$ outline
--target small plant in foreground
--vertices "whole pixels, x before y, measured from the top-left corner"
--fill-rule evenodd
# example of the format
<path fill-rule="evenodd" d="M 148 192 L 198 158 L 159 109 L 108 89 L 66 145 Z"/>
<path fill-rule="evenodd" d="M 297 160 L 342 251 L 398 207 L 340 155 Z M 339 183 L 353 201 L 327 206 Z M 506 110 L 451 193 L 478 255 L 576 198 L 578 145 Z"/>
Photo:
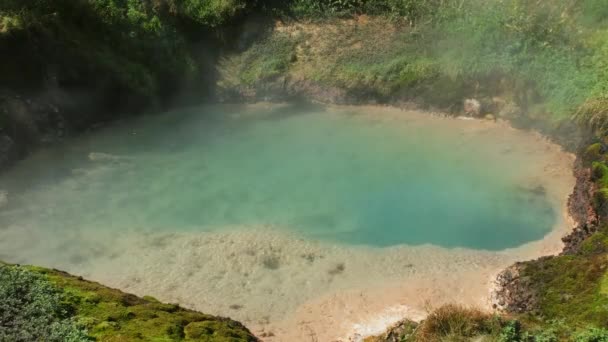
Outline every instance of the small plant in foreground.
<path fill-rule="evenodd" d="M 439 341 L 455 339 L 472 338 L 477 336 L 494 334 L 500 327 L 500 321 L 493 318 L 494 317 L 477 309 L 467 308 L 455 305 L 446 305 L 432 312 L 421 324 L 418 328 L 416 334 L 416 341 Z"/>
<path fill-rule="evenodd" d="M 574 336 L 574 341 L 579 342 L 608 342 L 608 330 L 604 329 L 594 328 L 585 331 L 578 334 Z"/>
<path fill-rule="evenodd" d="M 28 341 L 65 342 L 91 341 L 85 331 L 70 319 L 70 307 L 64 304 L 64 295 L 49 283 L 43 276 L 20 267 L 6 266 L 0 265 L 0 341 L 24 342 Z"/>

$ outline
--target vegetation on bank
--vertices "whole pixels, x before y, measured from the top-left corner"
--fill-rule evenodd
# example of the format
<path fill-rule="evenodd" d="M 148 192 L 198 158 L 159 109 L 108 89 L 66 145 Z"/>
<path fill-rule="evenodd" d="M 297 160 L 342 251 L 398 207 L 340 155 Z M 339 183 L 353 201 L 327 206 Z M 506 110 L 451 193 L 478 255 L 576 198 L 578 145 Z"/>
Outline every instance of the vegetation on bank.
<path fill-rule="evenodd" d="M 222 56 L 220 88 L 226 94 L 251 93 L 273 81 L 304 80 L 323 88 L 343 90 L 352 100 L 385 102 L 411 100 L 458 112 L 464 96 L 483 99 L 483 113 L 526 121 L 539 119 L 552 123 L 575 117 L 582 123 L 600 131 L 608 129 L 605 112 L 608 101 L 608 12 L 605 0 L 560 1 L 484 0 L 215 0 L 47 0 L 35 1 L 3 0 L 0 7 L 0 88 L 36 93 L 46 89 L 50 84 L 69 90 L 90 89 L 103 104 L 102 110 L 126 107 L 133 110 L 189 92 L 195 100 L 212 95 L 216 82 L 216 63 Z M 240 25 L 250 19 L 254 13 L 286 22 L 302 24 L 299 30 L 286 32 L 280 29 L 261 34 L 261 39 L 241 39 Z M 327 25 L 306 28 L 306 23 L 324 21 Z M 230 55 L 223 53 L 236 47 L 237 53 Z M 273 88 L 261 97 L 272 95 Z"/>
<path fill-rule="evenodd" d="M 34 1 L 4 0 L 0 6 L 0 46 L 4 52 L 1 60 L 3 77 L 0 81 L 0 87 L 24 88 L 28 90 L 38 90 L 52 79 L 60 86 L 67 88 L 107 87 L 115 95 L 125 92 L 128 96 L 140 98 L 140 106 L 172 93 L 183 84 L 193 82 L 204 63 L 188 43 L 188 34 L 194 30 L 200 30 L 203 37 L 208 28 L 219 24 L 236 11 L 232 6 L 222 5 L 225 1 L 199 1 L 181 2 L 179 7 L 174 1 L 102 0 L 54 0 Z"/>
<path fill-rule="evenodd" d="M 459 111 L 464 97 L 475 97 L 483 100 L 484 114 L 502 114 L 510 120 L 514 116 L 526 116 L 522 120 L 540 119 L 552 124 L 576 116 L 582 123 L 603 129 L 608 88 L 608 7 L 604 0 L 566 1 L 534 1 L 510 0 L 500 1 L 462 0 L 433 1 L 361 0 L 343 1 L 292 1 L 283 14 L 288 25 L 281 24 L 246 51 L 226 59 L 222 64 L 225 76 L 220 85 L 229 90 L 245 86 L 263 88 L 273 79 L 314 81 L 317 86 L 344 90 L 353 100 L 391 102 L 398 100 L 413 100 L 425 104 Z M 504 108 L 505 101 L 515 104 L 518 108 Z M 267 56 L 272 56 L 273 63 L 268 63 Z M 333 20 L 337 16 L 346 20 Z"/>
<path fill-rule="evenodd" d="M 66 274 L 62 272 L 35 267 L 15 266 L 0 264 L 0 341 L 27 342 L 31 341 L 66 342 L 105 341 L 214 341 L 221 342 L 258 341 L 247 329 L 237 322 L 184 309 L 174 304 L 164 304 L 150 297 L 141 298 Z"/>
<path fill-rule="evenodd" d="M 451 305 L 447 305 L 434 311 L 423 321 L 419 324 L 408 321 L 402 322 L 390 329 L 385 334 L 366 338 L 363 342 L 434 342 L 441 341 L 458 342 L 463 341 L 504 342 L 551 342 L 564 341 L 587 342 L 602 342 L 608 340 L 608 329 L 589 328 L 577 331 L 566 331 L 564 326 L 556 321 L 543 328 L 527 325 L 512 317 L 504 317 L 493 315 L 474 309 Z"/>
<path fill-rule="evenodd" d="M 228 44 L 224 39 L 232 29 L 228 26 L 246 11 L 243 1 L 235 0 L 1 0 L 0 5 L 0 170 L 37 148 L 104 122 L 147 111 L 159 110 L 177 103 L 199 103 L 212 97 L 215 83 L 215 63 L 224 46 Z"/>
<path fill-rule="evenodd" d="M 4 266 L 0 266 L 0 341 L 47 341 L 52 342 L 75 341 L 88 341 L 87 335 L 83 328 L 71 320 L 71 308 L 64 303 L 64 294 L 41 275 L 22 268 Z"/>
<path fill-rule="evenodd" d="M 205 82 L 214 82 L 213 67 L 221 50 L 235 42 L 211 42 L 232 31 L 229 24 L 246 21 L 250 14 L 257 13 L 291 22 L 316 22 L 338 18 L 356 18 L 361 15 L 373 16 L 386 21 L 360 20 L 349 26 L 336 21 L 317 37 L 305 30 L 290 35 L 278 30 L 251 44 L 243 54 L 237 54 L 230 70 L 239 76 L 231 85 L 261 83 L 285 75 L 313 80 L 323 85 L 341 88 L 357 96 L 386 101 L 392 98 L 421 98 L 429 104 L 448 106 L 463 100 L 462 96 L 490 97 L 499 94 L 512 98 L 532 116 L 539 115 L 558 120 L 576 114 L 581 120 L 602 129 L 608 86 L 608 8 L 605 0 L 563 1 L 403 0 L 210 0 L 54 0 L 30 1 L 4 0 L 0 6 L 0 47 L 3 51 L 0 87 L 38 86 L 54 74 L 62 86 L 106 85 L 150 101 Z"/>

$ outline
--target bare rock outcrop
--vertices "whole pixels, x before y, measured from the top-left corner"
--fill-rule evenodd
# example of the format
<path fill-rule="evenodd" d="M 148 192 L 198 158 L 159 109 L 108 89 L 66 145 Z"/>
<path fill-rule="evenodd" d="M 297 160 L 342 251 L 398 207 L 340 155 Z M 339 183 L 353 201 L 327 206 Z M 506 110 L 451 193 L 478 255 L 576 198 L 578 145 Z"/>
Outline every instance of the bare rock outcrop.
<path fill-rule="evenodd" d="M 570 214 L 577 224 L 577 225 L 570 234 L 562 238 L 565 245 L 563 250 L 562 255 L 569 255 L 576 254 L 579 249 L 582 242 L 592 234 L 597 231 L 599 224 L 599 217 L 593 205 L 593 197 L 596 190 L 591 174 L 591 170 L 583 165 L 582 161 L 578 160 L 574 170 L 576 178 L 576 183 L 573 191 L 568 200 L 568 205 Z"/>
<path fill-rule="evenodd" d="M 531 285 L 531 279 L 522 275 L 522 271 L 526 263 L 516 263 L 503 271 L 499 274 L 496 280 L 497 289 L 493 294 L 492 302 L 494 308 L 498 310 L 513 313 L 521 313 L 533 311 L 538 306 L 538 296 Z"/>

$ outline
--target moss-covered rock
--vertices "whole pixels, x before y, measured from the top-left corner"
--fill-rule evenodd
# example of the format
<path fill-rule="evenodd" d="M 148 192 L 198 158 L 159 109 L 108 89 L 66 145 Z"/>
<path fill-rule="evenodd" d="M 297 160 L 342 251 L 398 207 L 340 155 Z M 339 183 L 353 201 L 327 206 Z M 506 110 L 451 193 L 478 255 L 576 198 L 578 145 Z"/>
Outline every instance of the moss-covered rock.
<path fill-rule="evenodd" d="M 603 158 L 604 152 L 605 152 L 603 147 L 601 143 L 595 143 L 590 145 L 582 152 L 581 156 L 583 163 L 587 166 L 591 165 L 594 162 L 601 161 Z"/>
<path fill-rule="evenodd" d="M 72 318 L 73 312 L 72 307 L 65 303 L 65 294 L 59 289 L 54 286 L 42 275 L 36 272 L 32 272 L 24 268 L 7 266 L 0 264 L 0 341 L 23 342 L 35 341 L 62 342 L 66 341 L 75 342 L 82 342 L 91 340 L 82 326 Z"/>
<path fill-rule="evenodd" d="M 76 277 L 60 271 L 36 267 L 1 265 L 0 267 L 13 269 L 31 275 L 51 288 L 55 289 L 60 297 L 64 312 L 69 313 L 68 317 L 61 317 L 74 322 L 87 333 L 88 337 L 97 341 L 217 341 L 224 342 L 257 341 L 256 337 L 238 322 L 185 309 L 173 304 L 164 304 L 150 297 L 143 298 Z M 14 284 L 4 284 L 10 287 Z"/>
<path fill-rule="evenodd" d="M 216 341 L 220 342 L 225 341 L 248 341 L 248 334 L 245 330 L 240 329 L 231 322 L 222 322 L 215 320 L 208 320 L 206 321 L 201 321 L 189 323 L 184 329 L 186 340 Z"/>
<path fill-rule="evenodd" d="M 608 185 L 608 166 L 604 163 L 600 161 L 595 161 L 591 163 L 592 176 L 592 180 L 598 184 L 600 188 L 607 187 Z M 600 158 L 602 156 L 597 156 Z"/>
<path fill-rule="evenodd" d="M 593 234 L 582 243 L 578 252 L 582 255 L 586 256 L 590 256 L 600 254 L 608 254 L 608 240 L 607 227 L 602 227 L 599 231 Z"/>

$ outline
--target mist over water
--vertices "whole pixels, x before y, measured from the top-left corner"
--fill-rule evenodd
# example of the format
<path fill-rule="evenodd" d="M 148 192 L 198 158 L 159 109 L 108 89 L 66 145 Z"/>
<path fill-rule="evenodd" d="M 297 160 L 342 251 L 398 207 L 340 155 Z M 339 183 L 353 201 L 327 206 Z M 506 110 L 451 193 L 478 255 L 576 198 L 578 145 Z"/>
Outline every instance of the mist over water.
<path fill-rule="evenodd" d="M 552 229 L 558 217 L 555 206 L 546 198 L 545 188 L 535 182 L 526 166 L 535 156 L 488 131 L 469 129 L 464 121 L 456 125 L 434 124 L 409 116 L 387 121 L 383 115 L 355 110 L 260 105 L 256 106 L 209 106 L 184 110 L 122 123 L 34 155 L 0 178 L 0 188 L 8 193 L 8 203 L 0 211 L 0 226 L 33 227 L 55 233 L 98 231 L 118 233 L 134 229 L 156 232 L 202 232 L 227 230 L 231 227 L 270 225 L 308 239 L 346 245 L 386 246 L 432 244 L 439 246 L 492 250 L 502 250 L 540 239 Z"/>

